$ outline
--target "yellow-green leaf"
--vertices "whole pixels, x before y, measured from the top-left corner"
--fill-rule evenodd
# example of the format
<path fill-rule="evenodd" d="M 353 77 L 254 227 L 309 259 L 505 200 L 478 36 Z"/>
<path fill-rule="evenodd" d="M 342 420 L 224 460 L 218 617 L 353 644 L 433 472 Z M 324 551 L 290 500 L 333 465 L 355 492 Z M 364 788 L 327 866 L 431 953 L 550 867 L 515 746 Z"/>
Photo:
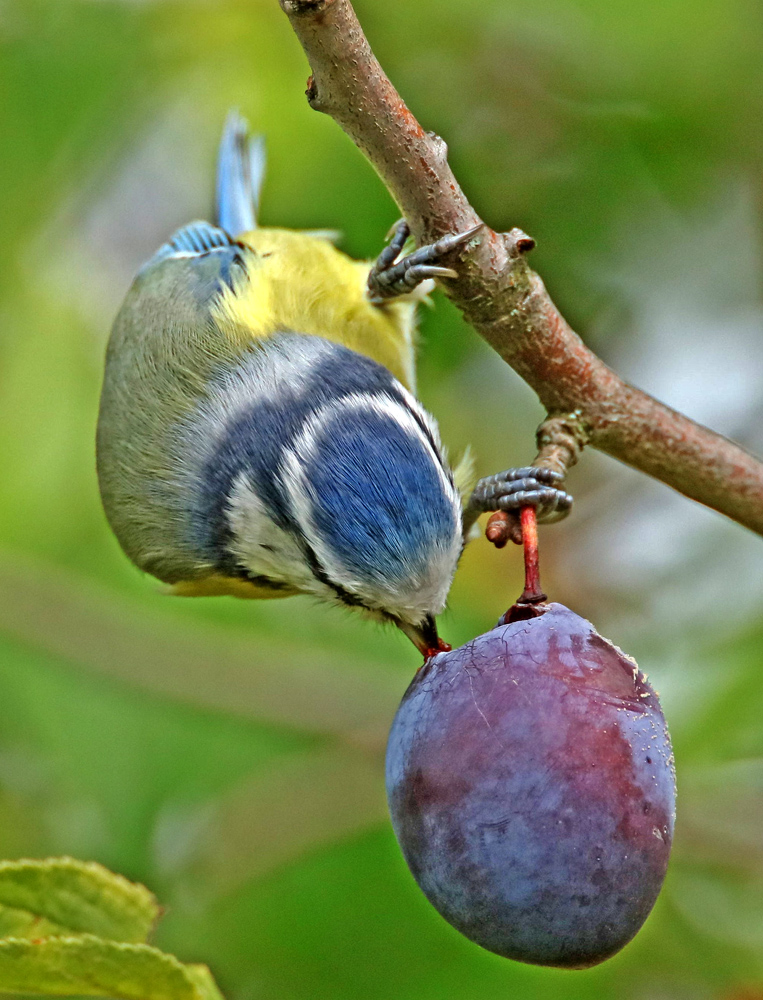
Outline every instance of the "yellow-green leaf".
<path fill-rule="evenodd" d="M 217 986 L 208 967 L 200 964 L 194 964 L 185 966 L 186 971 L 196 986 L 203 1000 L 224 1000 L 224 999 Z"/>
<path fill-rule="evenodd" d="M 0 905 L 0 938 L 12 937 L 17 938 L 38 938 L 50 936 L 65 936 L 70 933 L 67 929 L 25 910 Z"/>
<path fill-rule="evenodd" d="M 70 932 L 92 934 L 117 941 L 138 943 L 145 940 L 161 912 L 156 899 L 145 887 L 112 873 L 96 862 L 83 862 L 64 857 L 41 860 L 0 861 L 0 905 L 26 911 Z"/>
<path fill-rule="evenodd" d="M 91 935 L 67 938 L 52 937 L 38 940 L 7 939 L 0 941 L 0 991 L 51 996 L 68 996 L 107 997 L 113 1000 L 217 1000 L 220 996 L 207 970 L 205 977 L 199 970 L 205 967 L 183 965 L 175 958 L 145 944 L 131 944 L 100 939 Z"/>

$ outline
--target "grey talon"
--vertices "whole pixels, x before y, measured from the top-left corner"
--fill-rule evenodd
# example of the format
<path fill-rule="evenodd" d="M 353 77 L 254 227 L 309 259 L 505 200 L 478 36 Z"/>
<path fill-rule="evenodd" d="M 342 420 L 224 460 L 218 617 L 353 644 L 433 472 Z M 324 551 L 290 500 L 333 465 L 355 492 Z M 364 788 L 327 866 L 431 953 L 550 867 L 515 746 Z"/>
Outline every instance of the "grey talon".
<path fill-rule="evenodd" d="M 405 220 L 401 220 L 393 228 L 389 243 L 383 249 L 369 272 L 367 287 L 368 300 L 376 306 L 396 296 L 409 294 L 422 282 L 429 279 L 459 277 L 456 270 L 438 265 L 439 259 L 470 239 L 483 227 L 484 222 L 461 233 L 446 235 L 432 244 L 426 245 L 399 259 L 404 246 L 410 235 L 410 230 Z"/>
<path fill-rule="evenodd" d="M 561 487 L 564 477 L 558 472 L 540 467 L 527 466 L 509 469 L 479 481 L 464 511 L 463 518 L 465 539 L 480 513 L 500 510 L 513 512 L 524 506 L 535 506 L 539 522 L 547 523 L 559 520 L 566 516 L 573 504 L 573 498 Z"/>

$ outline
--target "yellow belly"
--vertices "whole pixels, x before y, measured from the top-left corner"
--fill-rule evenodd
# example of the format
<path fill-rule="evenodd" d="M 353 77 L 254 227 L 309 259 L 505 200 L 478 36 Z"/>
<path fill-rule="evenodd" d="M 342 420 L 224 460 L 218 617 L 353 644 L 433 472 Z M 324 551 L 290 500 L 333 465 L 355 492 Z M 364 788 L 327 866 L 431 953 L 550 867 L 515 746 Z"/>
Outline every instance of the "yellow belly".
<path fill-rule="evenodd" d="M 229 577 L 214 573 L 207 576 L 186 581 L 182 581 L 168 587 L 168 592 L 174 596 L 190 597 L 205 596 L 233 596 L 246 599 L 272 599 L 293 596 L 301 591 L 287 588 L 281 589 L 258 586 L 254 583 L 241 578 Z"/>

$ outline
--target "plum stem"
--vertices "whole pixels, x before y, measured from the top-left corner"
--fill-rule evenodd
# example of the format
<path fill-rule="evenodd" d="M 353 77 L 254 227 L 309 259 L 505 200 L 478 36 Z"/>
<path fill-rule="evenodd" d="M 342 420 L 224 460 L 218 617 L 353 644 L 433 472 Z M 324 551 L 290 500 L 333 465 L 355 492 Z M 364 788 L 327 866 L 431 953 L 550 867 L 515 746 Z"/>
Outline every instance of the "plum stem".
<path fill-rule="evenodd" d="M 526 506 L 521 509 L 520 516 L 525 565 L 525 588 L 517 603 L 528 604 L 543 602 L 547 599 L 541 588 L 539 570 L 538 542 L 536 512 L 532 506 Z"/>

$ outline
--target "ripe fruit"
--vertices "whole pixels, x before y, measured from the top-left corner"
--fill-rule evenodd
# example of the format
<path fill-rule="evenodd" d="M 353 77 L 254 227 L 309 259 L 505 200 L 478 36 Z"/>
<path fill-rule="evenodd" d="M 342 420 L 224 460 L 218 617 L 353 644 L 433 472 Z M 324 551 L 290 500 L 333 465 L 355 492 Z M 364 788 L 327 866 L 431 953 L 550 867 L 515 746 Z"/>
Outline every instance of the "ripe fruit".
<path fill-rule="evenodd" d="M 673 833 L 675 789 L 671 745 L 657 696 L 633 661 L 595 631 L 591 624 L 560 604 L 516 604 L 496 628 L 460 648 L 430 657 L 410 684 L 394 720 L 387 751 L 387 789 L 393 825 L 409 867 L 427 897 L 445 919 L 476 943 L 498 954 L 521 961 L 570 968 L 584 968 L 610 957 L 636 934 L 654 904 L 665 876 Z"/>

